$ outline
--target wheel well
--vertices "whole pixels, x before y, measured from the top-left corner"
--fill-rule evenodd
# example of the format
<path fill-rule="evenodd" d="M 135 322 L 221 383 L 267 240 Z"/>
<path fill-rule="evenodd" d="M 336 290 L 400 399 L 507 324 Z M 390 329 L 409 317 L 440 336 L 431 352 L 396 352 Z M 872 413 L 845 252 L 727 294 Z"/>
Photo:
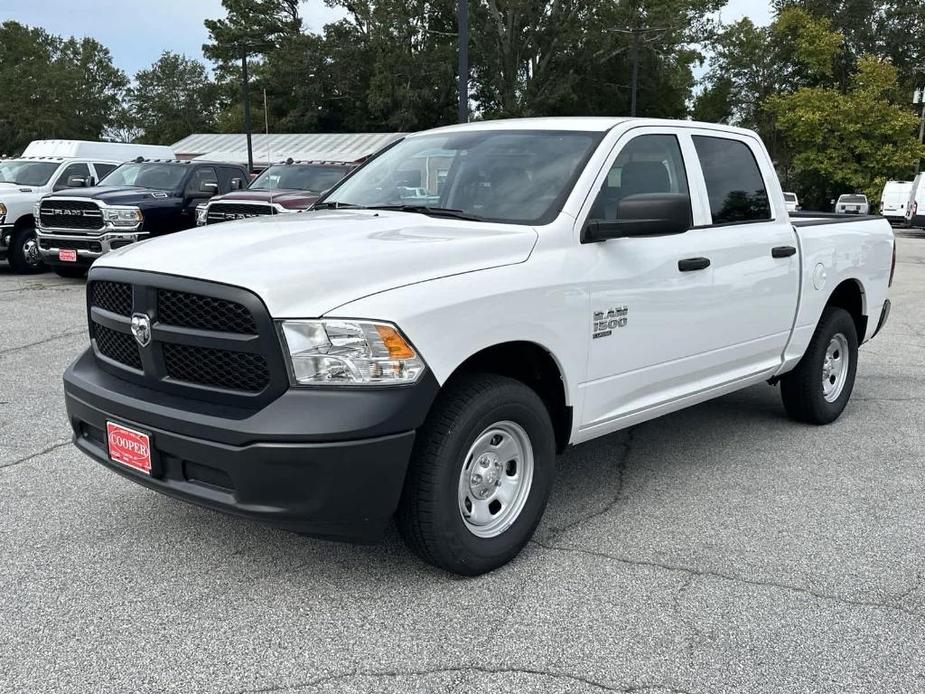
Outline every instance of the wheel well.
<path fill-rule="evenodd" d="M 857 332 L 859 344 L 865 339 L 868 318 L 863 311 L 863 290 L 856 280 L 850 279 L 844 281 L 835 288 L 826 305 L 842 308 L 850 313 L 854 320 Z"/>
<path fill-rule="evenodd" d="M 566 404 L 564 383 L 558 365 L 549 352 L 534 342 L 509 342 L 487 348 L 471 356 L 456 369 L 450 378 L 466 373 L 492 373 L 506 376 L 520 381 L 532 388 L 540 397 L 548 409 L 555 433 L 557 449 L 561 452 L 567 445 L 570 437 L 572 422 L 572 408 Z"/>
<path fill-rule="evenodd" d="M 30 228 L 34 228 L 35 222 L 33 215 L 30 214 L 21 216 L 15 223 L 14 227 L 16 230 L 20 230 Z"/>

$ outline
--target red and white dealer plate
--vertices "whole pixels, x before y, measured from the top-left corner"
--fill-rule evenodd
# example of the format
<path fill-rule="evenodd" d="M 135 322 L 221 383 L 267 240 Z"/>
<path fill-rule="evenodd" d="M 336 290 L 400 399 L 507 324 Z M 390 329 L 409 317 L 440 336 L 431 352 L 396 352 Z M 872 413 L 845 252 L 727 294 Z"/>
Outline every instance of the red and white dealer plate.
<path fill-rule="evenodd" d="M 77 262 L 77 251 L 72 249 L 60 249 L 58 255 L 59 260 L 65 262 Z"/>
<path fill-rule="evenodd" d="M 151 474 L 151 460 L 150 437 L 146 434 L 133 430 L 111 422 L 107 422 L 107 433 L 109 456 L 113 461 L 149 475 Z"/>

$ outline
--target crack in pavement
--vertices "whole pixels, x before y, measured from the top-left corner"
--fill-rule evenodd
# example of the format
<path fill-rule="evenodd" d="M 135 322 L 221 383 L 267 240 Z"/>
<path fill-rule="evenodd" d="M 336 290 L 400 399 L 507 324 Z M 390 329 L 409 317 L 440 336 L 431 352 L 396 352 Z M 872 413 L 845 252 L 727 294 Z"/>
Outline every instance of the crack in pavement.
<path fill-rule="evenodd" d="M 274 692 L 299 690 L 318 687 L 327 684 L 360 677 L 379 678 L 410 677 L 421 677 L 438 674 L 465 673 L 476 673 L 489 675 L 512 674 L 522 674 L 563 680 L 596 688 L 603 691 L 627 694 L 661 690 L 677 694 L 693 694 L 693 692 L 663 683 L 647 683 L 619 686 L 613 686 L 578 675 L 551 670 L 509 667 L 493 668 L 481 666 L 456 666 L 413 670 L 392 670 L 372 671 L 352 670 L 347 672 L 321 676 L 303 683 L 278 685 L 257 689 L 237 690 L 236 694 L 266 694 Z"/>
<path fill-rule="evenodd" d="M 39 341 L 1 350 L 0 351 L 0 356 L 13 353 L 58 340 L 86 332 L 86 326 L 82 326 L 78 328 L 74 328 L 45 339 Z"/>
<path fill-rule="evenodd" d="M 753 579 L 711 570 L 700 569 L 650 560 L 630 558 L 595 550 L 591 550 L 579 547 L 548 544 L 540 540 L 532 539 L 531 543 L 549 551 L 556 551 L 578 553 L 605 559 L 631 566 L 640 566 L 687 574 L 700 578 L 714 578 L 740 584 L 789 591 L 806 595 L 819 599 L 832 601 L 843 605 L 895 611 L 917 618 L 925 618 L 925 613 L 888 602 L 883 602 L 872 600 L 859 600 L 822 592 L 802 586 L 777 581 Z M 916 587 L 901 594 L 900 598 L 914 591 Z"/>
<path fill-rule="evenodd" d="M 684 616 L 681 607 L 681 601 L 698 577 L 693 574 L 689 574 L 676 592 L 673 601 L 673 609 L 678 618 L 691 634 L 691 638 L 685 639 L 685 650 L 687 657 L 689 666 L 693 668 L 694 653 L 697 643 L 703 640 L 704 633 L 697 625 L 695 621 Z"/>
<path fill-rule="evenodd" d="M 28 455 L 24 457 L 5 464 L 0 465 L 0 470 L 12 467 L 44 455 L 71 444 L 71 439 L 66 440 L 66 441 L 53 444 L 39 452 Z"/>
<path fill-rule="evenodd" d="M 622 501 L 626 474 L 628 464 L 638 427 L 633 427 L 626 430 L 626 438 L 621 444 L 620 459 L 616 467 L 617 473 L 617 479 L 616 490 L 611 500 L 602 508 L 596 511 L 580 517 L 571 522 L 561 526 L 553 526 L 550 530 L 549 540 L 555 540 L 563 534 L 589 521 L 607 514 L 615 508 Z"/>

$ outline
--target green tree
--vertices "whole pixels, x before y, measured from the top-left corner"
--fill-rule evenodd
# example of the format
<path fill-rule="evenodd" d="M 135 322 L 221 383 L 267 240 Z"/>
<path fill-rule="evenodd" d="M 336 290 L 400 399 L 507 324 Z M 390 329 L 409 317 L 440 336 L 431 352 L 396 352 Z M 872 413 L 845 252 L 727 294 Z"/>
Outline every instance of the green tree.
<path fill-rule="evenodd" d="M 778 94 L 769 99 L 767 108 L 776 117 L 776 124 L 792 153 L 788 173 L 803 197 L 812 205 L 824 205 L 841 193 L 862 192 L 875 201 L 886 182 L 889 178 L 907 178 L 925 152 L 914 135 L 916 119 L 906 108 L 889 103 L 888 97 L 897 89 L 897 71 L 893 66 L 872 56 L 861 56 L 846 93 L 834 87 L 806 87 L 789 94 Z"/>
<path fill-rule="evenodd" d="M 171 144 L 194 132 L 207 132 L 214 129 L 219 105 L 220 91 L 210 78 L 204 65 L 198 61 L 170 52 L 164 52 L 149 69 L 140 71 L 135 75 L 134 85 L 126 92 L 126 106 L 134 125 L 141 131 L 137 141 L 148 143 Z"/>
<path fill-rule="evenodd" d="M 4 97 L 0 102 L 0 153 L 17 153 L 32 139 L 57 138 L 98 140 L 114 121 L 127 80 L 125 74 L 113 66 L 109 51 L 93 39 L 65 39 L 13 22 L 0 23 L 0 81 L 4 86 Z"/>
<path fill-rule="evenodd" d="M 299 12 L 300 0 L 221 0 L 227 16 L 221 19 L 207 19 L 204 23 L 211 41 L 202 47 L 206 57 L 221 64 L 239 62 L 244 52 L 250 55 L 261 55 L 270 50 L 287 37 L 296 36 L 301 33 L 302 21 Z"/>

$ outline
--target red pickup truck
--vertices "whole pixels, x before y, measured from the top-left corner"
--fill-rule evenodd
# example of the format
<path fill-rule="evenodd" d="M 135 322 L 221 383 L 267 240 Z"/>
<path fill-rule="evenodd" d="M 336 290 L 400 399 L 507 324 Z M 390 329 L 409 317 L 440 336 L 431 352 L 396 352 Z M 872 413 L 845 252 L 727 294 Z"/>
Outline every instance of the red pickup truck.
<path fill-rule="evenodd" d="M 197 208 L 197 222 L 199 226 L 259 216 L 298 212 L 309 209 L 325 191 L 329 190 L 357 166 L 360 162 L 306 161 L 289 160 L 270 166 L 251 182 L 247 188 L 212 198 Z"/>

